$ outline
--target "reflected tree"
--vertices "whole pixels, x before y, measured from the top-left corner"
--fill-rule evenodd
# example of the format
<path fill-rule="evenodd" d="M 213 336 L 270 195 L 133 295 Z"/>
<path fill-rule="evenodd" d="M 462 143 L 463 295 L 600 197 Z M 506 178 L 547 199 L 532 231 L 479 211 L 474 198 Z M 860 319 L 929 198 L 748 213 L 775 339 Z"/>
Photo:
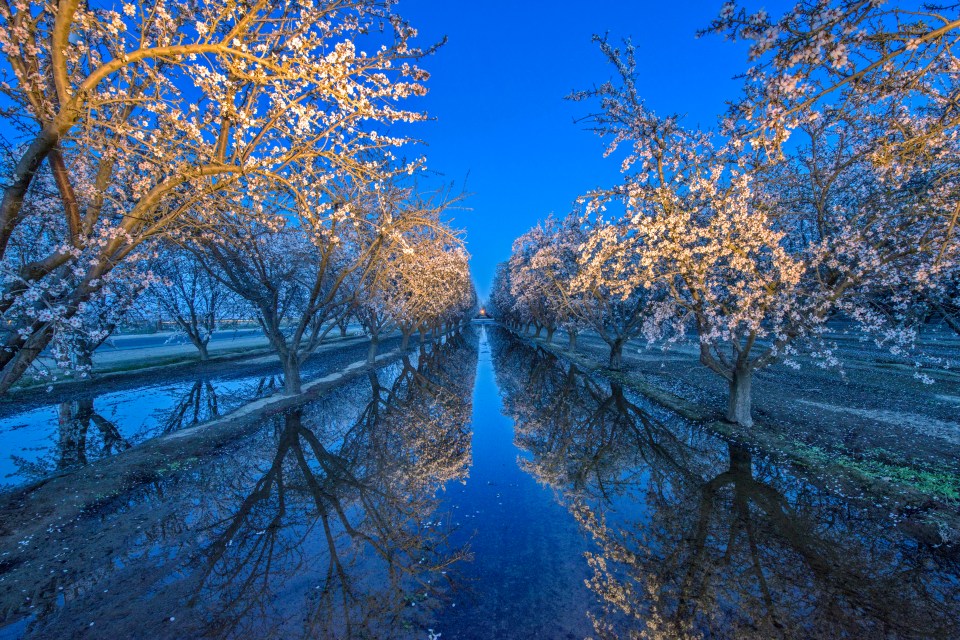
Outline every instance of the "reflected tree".
<path fill-rule="evenodd" d="M 469 330 L 428 346 L 424 354 L 393 363 L 289 412 L 269 418 L 243 439 L 208 443 L 205 455 L 191 448 L 175 458 L 156 460 L 159 472 L 102 500 L 90 514 L 45 530 L 43 543 L 19 546 L 0 567 L 0 618 L 11 621 L 26 620 L 24 637 L 77 637 L 93 619 L 99 635 L 134 638 L 146 627 L 155 638 L 209 637 L 425 637 L 430 610 L 445 599 L 458 562 L 467 558 L 470 549 L 448 543 L 453 517 L 440 509 L 444 485 L 465 479 L 470 460 L 470 400 L 477 359 L 476 336 Z"/>
<path fill-rule="evenodd" d="M 948 638 L 959 633 L 956 559 L 905 539 L 902 534 L 851 505 L 825 495 L 753 457 L 747 449 L 730 444 L 727 467 L 695 484 L 679 482 L 642 488 L 650 522 L 643 527 L 637 522 L 613 526 L 583 501 L 574 506 L 575 515 L 601 549 L 588 557 L 595 574 L 589 584 L 605 604 L 605 615 L 594 619 L 600 637 L 703 637 L 718 635 L 745 638 L 793 637 L 804 638 L 867 637 Z M 624 616 L 644 621 L 640 632 L 619 633 L 613 621 Z"/>
<path fill-rule="evenodd" d="M 267 619 L 276 623 L 277 608 L 285 613 L 284 594 L 296 577 L 310 575 L 309 602 L 299 615 L 303 622 L 302 634 L 309 637 L 379 637 L 418 627 L 418 621 L 441 597 L 447 569 L 466 557 L 466 549 L 450 549 L 446 539 L 451 530 L 432 523 L 439 505 L 438 489 L 450 481 L 464 479 L 470 460 L 469 405 L 470 359 L 457 358 L 467 350 L 451 339 L 418 359 L 406 358 L 388 374 L 369 373 L 369 400 L 350 421 L 332 419 L 323 407 L 308 406 L 279 416 L 275 421 L 276 454 L 232 514 L 216 528 L 219 532 L 201 556 L 202 576 L 192 604 L 209 610 L 205 617 L 216 621 L 217 634 L 240 637 L 255 635 Z"/>
<path fill-rule="evenodd" d="M 162 433 L 169 433 L 187 427 L 194 426 L 213 419 L 220 415 L 217 391 L 209 379 L 196 379 L 185 394 L 181 397 L 167 414 L 163 422 Z"/>
<path fill-rule="evenodd" d="M 953 551 L 929 546 L 863 505 L 836 497 L 736 444 L 723 442 L 626 394 L 620 385 L 603 381 L 561 364 L 551 355 L 504 337 L 496 341 L 494 362 L 509 414 L 517 421 L 517 443 L 532 455 L 521 464 L 540 481 L 552 487 L 597 547 L 586 556 L 593 573 L 587 585 L 597 596 L 600 609 L 592 615 L 598 638 L 798 637 L 807 638 L 864 637 L 958 637 L 960 567 Z"/>
<path fill-rule="evenodd" d="M 26 479 L 37 480 L 47 478 L 54 472 L 67 470 L 86 465 L 92 461 L 118 453 L 129 448 L 131 444 L 121 433 L 116 424 L 105 417 L 94 408 L 94 397 L 86 397 L 71 401 L 62 402 L 56 407 L 57 426 L 54 438 L 55 445 L 48 454 L 36 460 L 30 460 L 17 455 L 10 456 L 19 476 Z"/>
<path fill-rule="evenodd" d="M 261 398 L 279 392 L 283 387 L 283 378 L 279 375 L 265 375 L 255 379 L 256 383 L 244 384 L 239 387 L 220 389 L 208 378 L 198 378 L 183 392 L 170 409 L 161 412 L 159 420 L 161 424 L 159 434 L 169 433 L 208 422 L 231 410 L 231 401 L 239 400 L 243 401 Z"/>
<path fill-rule="evenodd" d="M 70 402 L 60 402 L 58 414 L 58 436 L 57 459 L 56 469 L 61 470 L 80 465 L 85 465 L 88 461 L 88 447 L 96 458 L 112 455 L 130 447 L 126 439 L 122 436 L 114 423 L 106 419 L 94 409 L 93 397 Z M 98 430 L 96 436 L 92 438 L 88 437 L 91 424 Z"/>

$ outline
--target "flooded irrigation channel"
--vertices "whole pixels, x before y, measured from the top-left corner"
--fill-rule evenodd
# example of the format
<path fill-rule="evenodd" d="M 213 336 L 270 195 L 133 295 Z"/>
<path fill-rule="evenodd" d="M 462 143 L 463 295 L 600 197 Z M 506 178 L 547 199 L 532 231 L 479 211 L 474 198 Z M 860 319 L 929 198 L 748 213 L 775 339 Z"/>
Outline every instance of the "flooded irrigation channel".
<path fill-rule="evenodd" d="M 152 441 L 45 483 L 32 476 L 29 488 L 11 486 L 0 499 L 0 638 L 262 638 L 537 638 L 634 637 L 960 638 L 960 562 L 955 549 L 926 543 L 869 501 L 849 500 L 817 487 L 792 470 L 716 437 L 602 378 L 593 377 L 484 323 L 428 350 L 355 378 L 305 405 L 263 418 L 232 439 L 162 450 L 152 473 L 126 474 L 123 484 L 97 483 L 97 465 L 122 462 Z M 37 460 L 61 456 L 54 445 Z"/>

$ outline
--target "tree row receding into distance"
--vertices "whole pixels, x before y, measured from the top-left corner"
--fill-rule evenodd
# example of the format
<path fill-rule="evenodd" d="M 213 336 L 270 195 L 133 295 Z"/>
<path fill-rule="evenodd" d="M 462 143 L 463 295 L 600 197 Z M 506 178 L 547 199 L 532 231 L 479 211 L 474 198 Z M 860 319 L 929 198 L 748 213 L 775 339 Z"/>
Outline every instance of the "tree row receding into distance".
<path fill-rule="evenodd" d="M 955 56 L 960 27 L 956 7 L 933 8 L 929 4 L 844 0 L 834 2 L 805 0 L 777 19 L 728 2 L 702 35 L 713 33 L 751 42 L 743 92 L 713 129 L 687 127 L 680 115 L 656 115 L 643 101 L 634 49 L 629 42 L 619 49 L 603 38 L 596 39 L 615 69 L 615 79 L 570 97 L 595 107 L 587 122 L 609 143 L 607 153 L 621 160 L 621 182 L 585 195 L 566 218 L 546 220 L 516 240 L 510 260 L 499 267 L 491 295 L 493 312 L 512 327 L 545 331 L 548 341 L 557 327 L 567 331 L 573 348 L 579 330 L 594 330 L 610 347 L 610 368 L 620 369 L 623 345 L 632 338 L 671 342 L 695 336 L 702 364 L 730 383 L 729 421 L 751 426 L 751 374 L 777 361 L 796 366 L 802 352 L 829 366 L 839 359 L 835 347 L 825 338 L 828 322 L 842 317 L 897 355 L 916 349 L 918 327 L 934 315 L 956 330 L 960 273 L 958 254 L 960 94 L 960 60 Z"/>
<path fill-rule="evenodd" d="M 357 316 L 373 338 L 372 355 L 382 332 L 399 326 L 406 337 L 463 321 L 475 303 L 463 242 L 442 215 L 452 200 L 444 190 L 421 193 L 413 177 L 423 163 L 395 155 L 412 139 L 402 133 L 426 115 L 401 107 L 408 98 L 424 95 L 428 74 L 416 65 L 433 50 L 414 47 L 416 31 L 385 2 L 370 0 L 299 2 L 292 0 L 158 0 L 116 4 L 19 0 L 0 3 L 0 47 L 4 59 L 0 106 L 6 130 L 3 158 L 6 176 L 0 210 L 0 393 L 5 393 L 32 368 L 49 378 L 89 375 L 92 351 L 150 299 L 186 333 L 205 359 L 210 335 L 223 317 L 255 319 L 283 363 L 288 393 L 300 390 L 299 367 L 331 329 Z"/>

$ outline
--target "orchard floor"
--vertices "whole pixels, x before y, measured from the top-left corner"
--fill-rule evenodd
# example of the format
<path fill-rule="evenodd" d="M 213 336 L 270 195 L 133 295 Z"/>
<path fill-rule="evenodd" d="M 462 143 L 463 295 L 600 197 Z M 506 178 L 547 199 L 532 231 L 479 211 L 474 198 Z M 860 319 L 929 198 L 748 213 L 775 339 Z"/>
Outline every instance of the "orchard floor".
<path fill-rule="evenodd" d="M 711 426 L 713 430 L 775 456 L 779 455 L 833 482 L 853 483 L 845 489 L 852 492 L 867 491 L 889 504 L 894 511 L 934 525 L 942 538 L 960 542 L 957 512 L 960 495 L 960 370 L 930 365 L 922 370 L 934 380 L 930 385 L 915 377 L 913 365 L 854 337 L 838 333 L 832 334 L 842 366 L 825 370 L 809 357 L 798 357 L 799 370 L 779 364 L 757 372 L 753 381 L 753 428 L 747 429 L 723 421 L 728 383 L 699 363 L 696 347 L 688 342 L 663 349 L 636 340 L 624 346 L 622 372 L 606 370 L 609 349 L 597 335 L 580 334 L 575 352 L 568 352 L 567 336 L 559 331 L 549 346 L 542 338 L 532 341 L 585 368 L 606 374 Z M 942 332 L 925 337 L 927 354 L 960 364 L 960 339 Z"/>
<path fill-rule="evenodd" d="M 251 356 L 140 369 L 87 380 L 53 385 L 49 391 L 41 387 L 16 390 L 0 404 L 0 440 L 3 444 L 0 459 L 0 489 L 43 480 L 140 445 L 151 439 L 219 418 L 249 403 L 280 392 L 283 386 L 282 369 L 276 356 L 258 351 Z M 366 358 L 369 342 L 364 336 L 328 339 L 303 365 L 301 371 L 304 382 L 327 375 Z M 399 345 L 400 339 L 394 336 L 381 341 L 380 353 L 388 352 Z"/>
<path fill-rule="evenodd" d="M 54 370 L 54 363 L 48 357 L 42 357 L 39 367 L 28 374 L 4 397 L 0 397 L 0 407 L 12 400 L 19 402 L 36 397 L 50 397 L 52 392 L 57 391 L 71 395 L 75 390 L 98 387 L 108 384 L 124 384 L 128 386 L 187 375 L 217 375 L 241 368 L 276 361 L 276 356 L 264 337 L 244 335 L 236 339 L 229 337 L 212 342 L 208 347 L 209 357 L 207 361 L 200 360 L 197 350 L 191 344 L 167 344 L 116 348 L 105 345 L 94 354 L 92 375 L 82 378 L 62 375 L 55 382 L 38 372 L 45 368 L 49 371 Z M 367 339 L 361 332 L 353 331 L 347 336 L 329 335 L 318 349 L 322 351 Z M 153 334 L 120 336 L 116 341 L 121 345 L 156 338 Z M 163 334 L 156 341 L 162 342 Z"/>
<path fill-rule="evenodd" d="M 305 396 L 265 405 L 255 399 L 227 416 L 183 427 L 0 494 L 0 639 L 93 638 L 402 638 L 436 640 L 615 638 L 960 638 L 960 546 L 927 535 L 877 501 L 810 478 L 802 469 L 716 433 L 709 421 L 696 421 L 651 401 L 616 377 L 582 369 L 485 321 L 417 351 L 384 353 L 374 367 L 365 364 L 361 345 L 325 353 Z M 75 452 L 79 439 L 57 437 L 61 425 L 52 425 L 54 441 Z M 147 396 L 146 388 L 125 388 L 126 396 Z M 58 398 L 73 410 L 84 399 Z"/>

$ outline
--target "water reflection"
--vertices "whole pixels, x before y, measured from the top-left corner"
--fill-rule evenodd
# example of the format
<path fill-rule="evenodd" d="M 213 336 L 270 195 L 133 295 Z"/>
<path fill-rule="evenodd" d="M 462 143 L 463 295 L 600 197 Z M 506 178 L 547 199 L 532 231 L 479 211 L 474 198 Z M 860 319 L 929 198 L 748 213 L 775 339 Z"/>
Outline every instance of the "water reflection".
<path fill-rule="evenodd" d="M 40 518 L 21 510 L 5 521 L 0 542 L 0 620 L 0 636 L 25 637 L 142 637 L 145 629 L 156 637 L 426 637 L 431 609 L 443 601 L 453 575 L 452 567 L 467 556 L 467 549 L 448 544 L 453 520 L 440 510 L 444 484 L 464 478 L 470 462 L 470 395 L 476 363 L 475 337 L 454 338 L 417 358 L 405 359 L 294 411 L 269 418 L 253 436 L 239 443 L 224 443 L 213 456 L 165 461 L 171 471 L 160 480 L 137 486 L 105 499 L 97 509 L 67 523 L 50 513 Z M 210 407 L 207 397 L 192 396 L 183 415 L 192 417 L 195 406 Z M 41 486 L 27 499 L 35 504 L 56 502 Z"/>
<path fill-rule="evenodd" d="M 60 434 L 61 418 L 60 400 L 75 403 L 93 403 L 96 414 L 108 420 L 126 443 L 136 445 L 148 439 L 225 414 L 248 402 L 274 393 L 283 387 L 280 365 L 268 358 L 245 361 L 234 366 L 228 364 L 214 365 L 214 370 L 199 376 L 189 370 L 136 374 L 126 378 L 45 393 L 29 393 L 26 398 L 0 405 L 0 439 L 4 444 L 0 457 L 0 489 L 42 480 L 62 470 L 57 464 L 62 455 Z M 366 348 L 363 343 L 337 346 L 316 354 L 305 362 L 301 371 L 304 380 L 314 379 L 341 369 L 365 356 Z M 97 437 L 73 463 L 79 465 L 116 453 L 117 449 L 105 449 Z M 382 350 L 388 351 L 399 339 L 391 338 L 383 341 Z"/>
<path fill-rule="evenodd" d="M 0 486 L 5 480 L 17 483 L 41 480 L 55 473 L 69 470 L 115 454 L 149 438 L 163 435 L 212 420 L 250 400 L 272 394 L 282 388 L 282 377 L 277 374 L 223 381 L 203 377 L 193 381 L 130 393 L 87 394 L 71 400 L 24 412 L 0 421 L 0 435 L 4 435 L 5 451 L 11 451 L 8 463 L 0 457 L 0 467 L 7 473 L 0 473 Z M 19 442 L 23 438 L 34 440 L 28 444 Z M 47 431 L 52 431 L 55 435 L 44 437 Z"/>
<path fill-rule="evenodd" d="M 594 574 L 587 584 L 604 608 L 592 617 L 597 637 L 697 638 L 702 637 L 793 637 L 804 638 L 881 637 L 960 638 L 957 550 L 930 547 L 894 526 L 883 510 L 841 500 L 743 448 L 716 439 L 626 393 L 619 385 L 596 379 L 502 335 L 495 343 L 495 363 L 506 409 L 517 424 L 517 443 L 531 455 L 520 463 L 537 479 L 553 488 L 597 548 L 586 556 Z"/>
<path fill-rule="evenodd" d="M 161 434 L 169 433 L 186 427 L 193 426 L 212 420 L 220 416 L 218 392 L 209 379 L 198 379 L 189 388 L 174 404 L 170 410 L 164 412 L 165 414 L 161 420 L 162 425 Z M 258 387 L 263 388 L 267 379 L 262 378 Z M 258 396 L 264 394 L 257 392 Z"/>
<path fill-rule="evenodd" d="M 389 637 L 426 638 L 433 628 L 445 638 L 528 637 L 764 638 L 779 637 L 960 637 L 956 549 L 935 548 L 899 529 L 878 506 L 843 500 L 750 451 L 711 436 L 612 383 L 585 375 L 492 329 L 486 331 L 507 420 L 501 414 L 488 356 L 478 364 L 477 337 L 472 331 L 343 386 L 296 410 L 272 416 L 236 437 L 167 438 L 184 444 L 179 452 L 150 460 L 150 471 L 124 487 L 108 482 L 92 459 L 104 442 L 123 448 L 125 434 L 96 403 L 64 405 L 63 466 L 79 465 L 82 451 L 92 466 L 0 503 L 0 638 Z M 189 390 L 169 415 L 173 429 L 225 410 L 222 395 L 202 384 Z M 64 508 L 76 494 L 95 497 L 81 513 Z M 153 448 L 143 446 L 106 463 L 114 466 Z"/>
<path fill-rule="evenodd" d="M 130 445 L 119 432 L 116 425 L 95 411 L 92 398 L 88 398 L 72 402 L 64 402 L 59 404 L 59 437 L 56 467 L 58 471 L 75 466 L 87 464 L 87 447 L 96 450 L 96 457 L 107 455 L 127 449 Z M 97 432 L 95 437 L 88 437 L 91 423 Z"/>

